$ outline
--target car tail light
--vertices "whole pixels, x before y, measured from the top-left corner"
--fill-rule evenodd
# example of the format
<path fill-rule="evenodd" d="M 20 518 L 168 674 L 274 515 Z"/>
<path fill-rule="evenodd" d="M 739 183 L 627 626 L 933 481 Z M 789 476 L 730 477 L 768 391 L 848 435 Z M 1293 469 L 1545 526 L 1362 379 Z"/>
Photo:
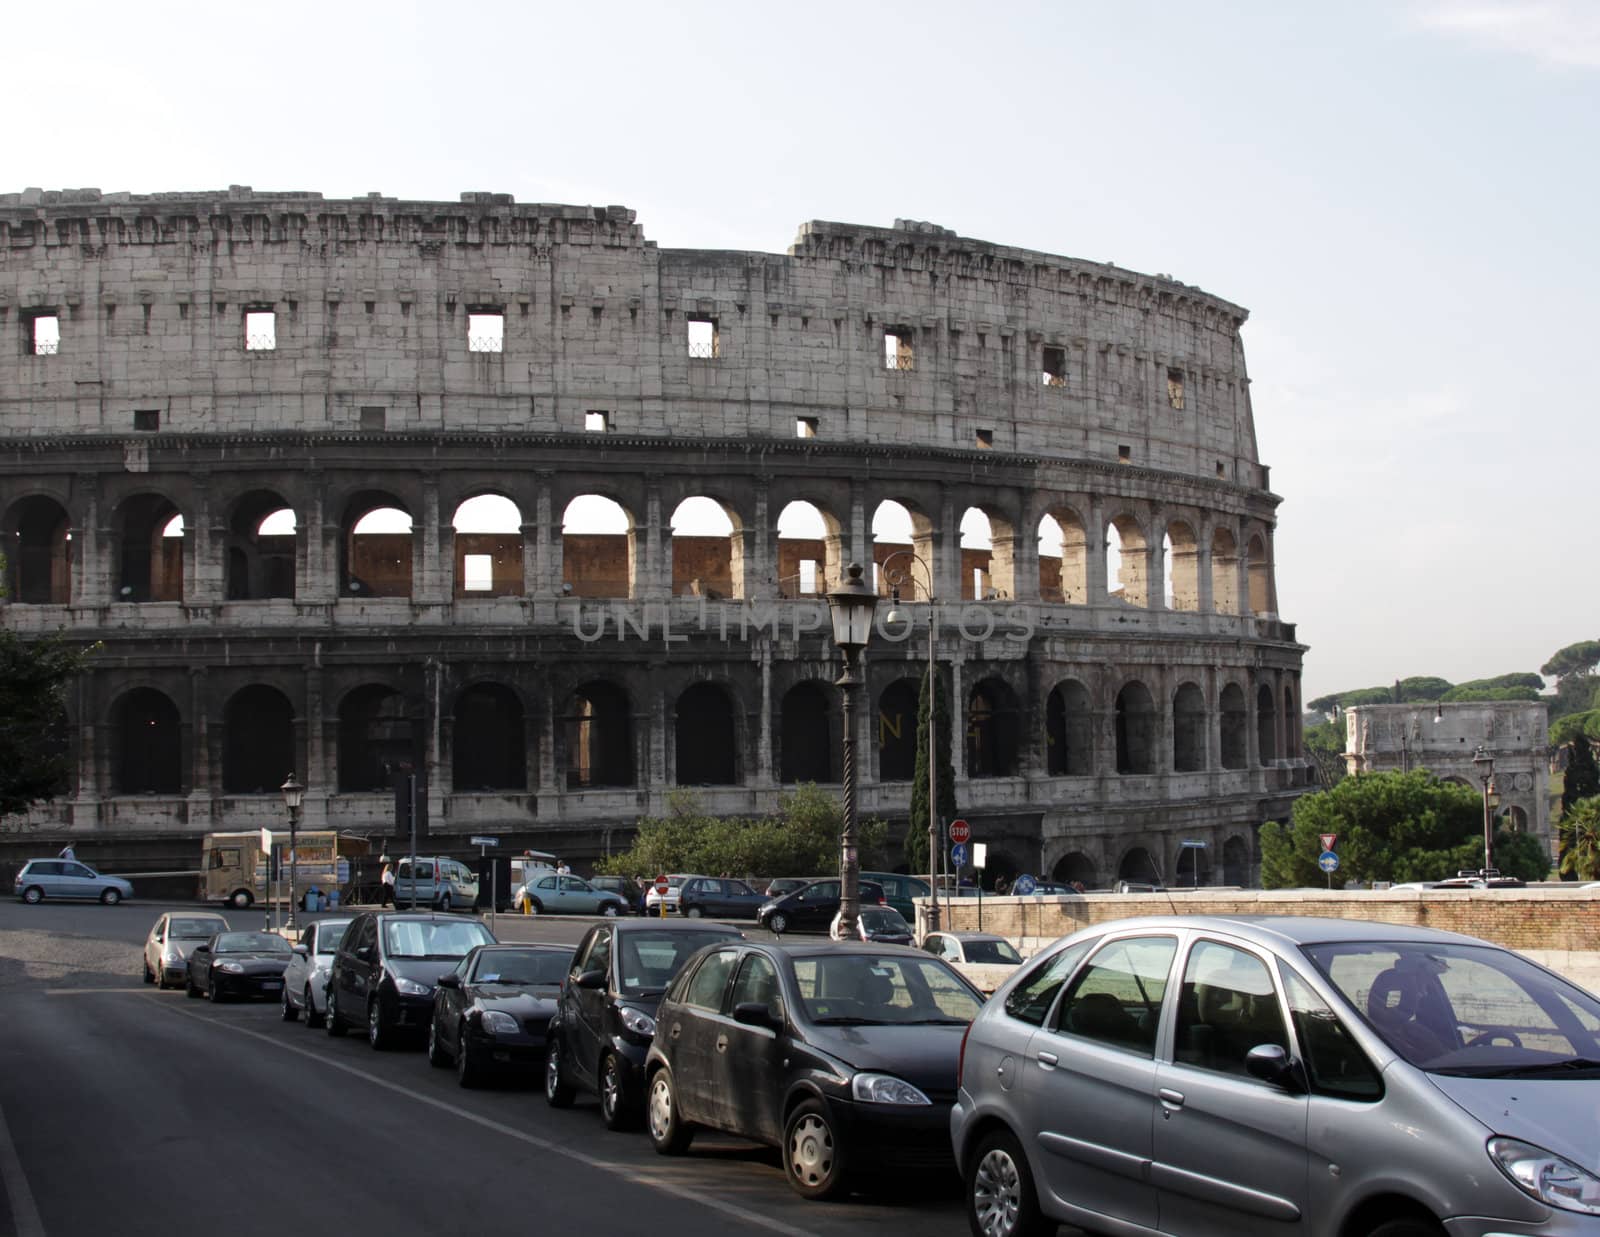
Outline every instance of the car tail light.
<path fill-rule="evenodd" d="M 958 1089 L 962 1086 L 964 1078 L 964 1062 L 967 1043 L 973 1024 L 969 1023 L 963 1033 L 958 1056 Z"/>

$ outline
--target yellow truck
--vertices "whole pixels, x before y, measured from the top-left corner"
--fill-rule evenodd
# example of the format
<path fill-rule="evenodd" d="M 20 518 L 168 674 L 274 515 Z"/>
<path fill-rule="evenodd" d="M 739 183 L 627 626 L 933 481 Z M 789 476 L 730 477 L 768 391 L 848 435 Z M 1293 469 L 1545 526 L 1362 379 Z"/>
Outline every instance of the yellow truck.
<path fill-rule="evenodd" d="M 201 901 L 226 903 L 241 910 L 257 902 L 288 902 L 290 858 L 287 832 L 273 832 L 270 856 L 262 851 L 262 830 L 213 832 L 203 835 L 199 891 Z M 364 839 L 339 836 L 335 831 L 299 830 L 294 864 L 297 896 L 314 886 L 326 895 L 343 888 L 349 880 L 349 858 L 367 853 L 367 844 Z"/>

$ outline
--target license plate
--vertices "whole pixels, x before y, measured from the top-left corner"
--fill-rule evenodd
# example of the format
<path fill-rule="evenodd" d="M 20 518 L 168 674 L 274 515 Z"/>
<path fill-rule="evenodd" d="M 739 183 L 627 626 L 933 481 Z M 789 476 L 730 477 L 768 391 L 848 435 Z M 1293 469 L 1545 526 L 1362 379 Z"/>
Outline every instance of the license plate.
<path fill-rule="evenodd" d="M 283 985 L 281 981 L 269 981 L 262 984 L 263 990 L 276 990 L 281 989 Z"/>

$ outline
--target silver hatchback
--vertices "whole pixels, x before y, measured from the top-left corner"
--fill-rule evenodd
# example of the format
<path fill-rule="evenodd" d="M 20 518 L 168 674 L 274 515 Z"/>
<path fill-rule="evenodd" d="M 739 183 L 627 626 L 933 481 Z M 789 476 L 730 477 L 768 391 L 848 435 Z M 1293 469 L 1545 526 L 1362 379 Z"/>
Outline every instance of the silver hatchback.
<path fill-rule="evenodd" d="M 1083 930 L 1041 953 L 998 990 L 969 1028 L 951 1125 L 973 1233 L 998 1237 L 1051 1232 L 1063 1221 L 1097 1232 L 1207 1237 L 1297 1233 L 1324 1237 L 1600 1237 L 1600 1000 L 1512 952 L 1466 936 L 1352 920 L 1164 916 L 1119 921 Z"/>

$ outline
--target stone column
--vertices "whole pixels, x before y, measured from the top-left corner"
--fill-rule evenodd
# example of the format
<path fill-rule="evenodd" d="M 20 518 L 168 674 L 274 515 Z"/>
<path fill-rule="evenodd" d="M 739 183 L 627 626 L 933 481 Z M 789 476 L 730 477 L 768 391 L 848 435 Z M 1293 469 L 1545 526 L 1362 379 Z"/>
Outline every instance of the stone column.
<path fill-rule="evenodd" d="M 772 698 L 772 653 L 770 640 L 763 638 L 759 641 L 760 647 L 761 694 L 758 721 L 756 777 L 752 780 L 760 787 L 771 787 L 777 783 L 777 772 L 774 768 L 772 736 L 773 703 Z"/>
<path fill-rule="evenodd" d="M 105 606 L 113 596 L 109 559 L 111 543 L 100 526 L 100 498 L 97 485 L 85 481 L 83 504 L 70 528 L 73 546 L 71 562 L 71 603 L 75 606 Z"/>
<path fill-rule="evenodd" d="M 1088 526 L 1085 530 L 1085 579 L 1087 603 L 1091 605 L 1105 605 L 1108 600 L 1107 575 L 1107 537 L 1104 512 L 1104 502 L 1099 495 L 1090 495 L 1087 514 Z"/>
<path fill-rule="evenodd" d="M 539 720 L 535 766 L 537 774 L 537 789 L 542 794 L 556 793 L 565 786 L 565 770 L 557 770 L 555 735 L 556 727 L 561 723 L 550 686 L 547 680 L 538 691 Z"/>
<path fill-rule="evenodd" d="M 188 605 L 210 605 L 219 603 L 224 598 L 222 556 L 219 552 L 226 544 L 226 524 L 213 524 L 212 504 L 208 479 L 202 476 L 193 480 L 193 509 L 185 525 L 185 573 L 183 600 Z"/>
<path fill-rule="evenodd" d="M 210 746 L 207 706 L 207 669 L 203 666 L 190 666 L 189 671 L 189 701 L 186 721 L 182 723 L 182 731 L 188 746 L 189 766 L 187 798 L 188 825 L 204 828 L 211 820 L 214 768 Z"/>
<path fill-rule="evenodd" d="M 1166 567 L 1164 550 L 1166 533 L 1166 522 L 1158 512 L 1151 516 L 1146 540 L 1146 608 L 1153 610 L 1166 610 Z"/>
<path fill-rule="evenodd" d="M 873 549 L 869 515 L 865 511 L 865 492 L 862 482 L 853 480 L 850 487 L 850 507 L 845 539 L 849 552 L 845 562 L 841 567 L 840 581 L 843 577 L 842 567 L 850 562 L 860 563 L 865 570 L 865 578 L 870 582 Z M 839 582 L 830 579 L 830 585 Z"/>
<path fill-rule="evenodd" d="M 324 735 L 325 709 L 323 671 L 319 665 L 308 665 L 303 672 L 303 703 L 295 722 L 297 745 L 303 754 L 304 770 L 300 777 L 306 788 L 303 811 L 307 827 L 313 827 L 313 822 L 325 825 L 328 817 L 328 801 L 336 788 L 333 779 L 332 754 Z"/>
<path fill-rule="evenodd" d="M 1210 540 L 1197 533 L 1196 564 L 1197 606 L 1199 612 L 1205 614 L 1213 613 L 1215 608 L 1214 590 L 1212 575 L 1212 554 Z"/>
<path fill-rule="evenodd" d="M 777 596 L 779 591 L 777 556 L 777 531 L 769 512 L 768 486 L 760 482 L 755 489 L 753 512 L 740 514 L 744 526 L 735 532 L 735 541 L 732 549 L 734 594 L 736 598 L 764 600 Z"/>
<path fill-rule="evenodd" d="M 960 514 L 956 509 L 954 500 L 947 495 L 941 495 L 937 524 L 930 531 L 930 536 L 916 544 L 916 554 L 931 577 L 934 598 L 948 606 L 959 607 L 962 600 L 963 584 L 961 577 Z M 907 572 L 915 581 L 914 597 L 919 595 L 927 582 L 915 578 L 915 570 Z"/>
<path fill-rule="evenodd" d="M 438 605 L 448 603 L 449 593 L 441 560 L 440 504 L 437 478 L 430 476 L 423 481 L 423 510 L 413 529 L 413 570 L 411 594 L 413 602 Z"/>

